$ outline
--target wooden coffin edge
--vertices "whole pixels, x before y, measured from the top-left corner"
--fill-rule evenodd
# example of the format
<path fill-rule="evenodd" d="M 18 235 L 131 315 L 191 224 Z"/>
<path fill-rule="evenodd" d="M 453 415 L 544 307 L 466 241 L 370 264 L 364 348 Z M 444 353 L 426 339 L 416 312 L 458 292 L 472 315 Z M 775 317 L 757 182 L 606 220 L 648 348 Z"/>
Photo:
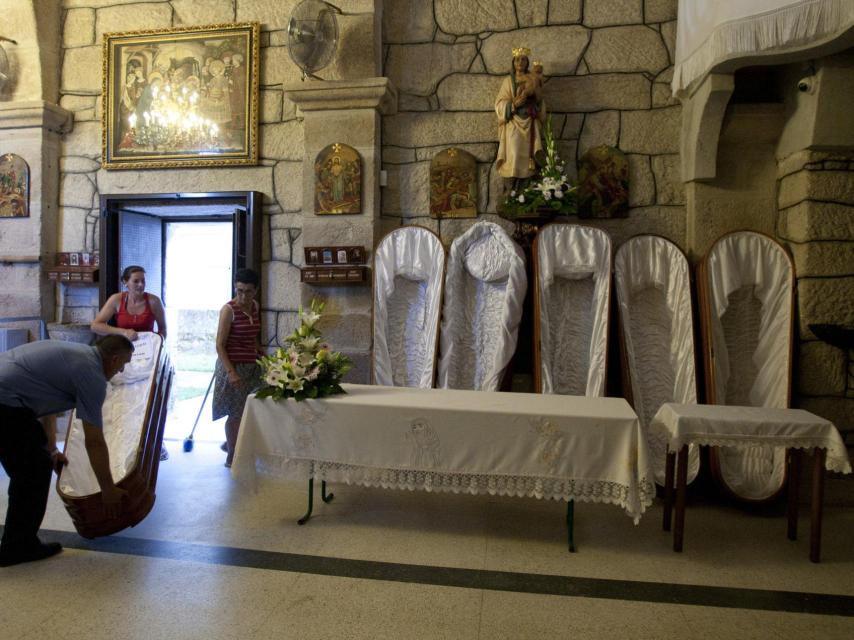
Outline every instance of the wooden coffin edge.
<path fill-rule="evenodd" d="M 721 240 L 731 235 L 748 232 L 763 236 L 779 247 L 788 260 L 792 285 L 790 289 L 789 356 L 789 363 L 787 375 L 787 392 L 786 407 L 791 407 L 792 369 L 794 343 L 795 291 L 796 275 L 792 259 L 785 247 L 779 242 L 767 234 L 757 231 L 744 229 L 726 233 L 718 237 L 712 244 L 697 266 L 696 284 L 699 310 L 705 387 L 705 404 L 718 404 L 715 392 L 714 356 L 710 333 L 711 313 L 709 304 L 708 277 L 708 260 L 713 250 Z M 721 470 L 721 461 L 717 447 L 709 447 L 709 462 L 712 476 L 721 489 L 731 497 L 744 503 L 758 505 L 770 503 L 780 498 L 786 488 L 788 469 L 785 467 L 780 486 L 768 497 L 759 499 L 742 496 L 726 483 Z"/>
<path fill-rule="evenodd" d="M 140 523 L 153 508 L 158 470 L 169 396 L 174 373 L 169 357 L 161 341 L 157 369 L 146 404 L 145 423 L 141 432 L 136 461 L 132 468 L 117 486 L 128 491 L 128 496 L 122 505 L 120 515 L 112 520 L 106 517 L 100 492 L 86 496 L 70 496 L 62 491 L 57 476 L 56 489 L 79 534 L 87 539 L 109 535 Z M 71 423 L 69 418 L 69 433 Z"/>

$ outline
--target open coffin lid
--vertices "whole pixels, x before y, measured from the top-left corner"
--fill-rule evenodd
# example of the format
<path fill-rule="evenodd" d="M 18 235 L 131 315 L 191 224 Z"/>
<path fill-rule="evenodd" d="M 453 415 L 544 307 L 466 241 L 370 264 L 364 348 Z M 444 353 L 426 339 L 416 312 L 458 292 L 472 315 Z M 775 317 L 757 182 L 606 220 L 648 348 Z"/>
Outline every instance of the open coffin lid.
<path fill-rule="evenodd" d="M 591 227 L 563 223 L 546 225 L 540 229 L 533 244 L 533 255 L 535 279 L 534 304 L 535 315 L 534 326 L 535 346 L 534 363 L 535 387 L 543 393 L 597 397 L 605 394 L 611 267 L 611 240 L 606 232 Z"/>
<path fill-rule="evenodd" d="M 381 240 L 375 252 L 373 330 L 373 379 L 375 384 L 390 386 L 432 388 L 434 379 L 445 260 L 445 251 L 438 237 L 428 229 L 416 226 L 406 226 L 392 231 Z"/>
<path fill-rule="evenodd" d="M 784 248 L 769 237 L 753 232 L 742 231 L 725 235 L 715 242 L 698 268 L 698 292 L 700 302 L 706 376 L 706 397 L 708 404 L 787 408 L 790 400 L 794 268 Z M 783 489 L 785 482 L 785 450 L 781 448 L 744 447 L 712 449 L 711 461 L 713 473 L 726 489 L 739 498 L 752 501 L 770 500 Z"/>
<path fill-rule="evenodd" d="M 454 241 L 449 253 L 446 271 L 438 380 L 437 386 L 443 388 L 497 391 L 505 370 L 515 352 L 527 283 L 525 260 L 522 250 L 498 224 L 480 221 Z"/>
<path fill-rule="evenodd" d="M 644 235 L 631 238 L 618 249 L 615 258 L 615 282 L 621 328 L 620 342 L 627 394 L 647 433 L 650 422 L 663 403 L 670 402 L 693 404 L 697 403 L 693 320 L 689 263 L 681 250 L 671 242 L 659 236 Z M 648 437 L 656 483 L 663 485 L 667 447 L 666 437 Z M 696 477 L 700 466 L 699 447 L 692 446 L 689 451 L 688 483 Z"/>
<path fill-rule="evenodd" d="M 57 490 L 79 533 L 85 537 L 96 537 L 111 534 L 139 523 L 153 507 L 167 401 L 173 373 L 166 350 L 162 348 L 162 337 L 153 333 L 139 333 L 132 359 L 109 383 L 102 412 L 104 435 L 108 447 L 113 481 L 129 493 L 118 518 L 107 519 L 103 510 L 100 489 L 87 455 L 82 423 L 72 411 L 64 451 L 68 461 L 57 481 Z"/>

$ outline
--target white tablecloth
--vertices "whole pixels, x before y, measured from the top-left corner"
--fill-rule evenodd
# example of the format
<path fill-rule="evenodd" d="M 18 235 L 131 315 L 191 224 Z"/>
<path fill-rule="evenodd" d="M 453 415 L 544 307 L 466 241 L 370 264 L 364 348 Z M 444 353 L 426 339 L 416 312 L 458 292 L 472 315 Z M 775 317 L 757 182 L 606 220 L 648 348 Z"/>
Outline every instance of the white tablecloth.
<path fill-rule="evenodd" d="M 819 448 L 827 450 L 826 465 L 827 470 L 851 474 L 851 468 L 846 448 L 838 431 L 831 422 L 804 410 L 792 409 L 714 405 L 700 405 L 665 403 L 651 421 L 650 429 L 652 433 L 666 437 L 671 451 L 678 451 L 683 445 L 692 444 L 744 448 L 759 445 L 763 446 L 808 449 Z"/>
<path fill-rule="evenodd" d="M 624 399 L 352 385 L 343 385 L 348 393 L 321 400 L 279 401 L 249 397 L 242 420 L 232 471 L 237 480 L 254 484 L 257 472 L 304 482 L 309 477 L 368 486 L 506 495 L 610 503 L 621 506 L 636 522 L 655 496 L 647 446 L 636 416 Z"/>

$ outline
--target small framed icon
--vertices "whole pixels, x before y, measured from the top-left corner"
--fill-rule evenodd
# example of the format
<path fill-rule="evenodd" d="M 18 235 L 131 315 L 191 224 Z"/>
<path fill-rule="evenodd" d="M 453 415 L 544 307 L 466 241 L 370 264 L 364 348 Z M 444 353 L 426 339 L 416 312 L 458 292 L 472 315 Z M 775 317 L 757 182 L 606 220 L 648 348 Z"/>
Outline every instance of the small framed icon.
<path fill-rule="evenodd" d="M 69 254 L 69 264 L 72 266 L 79 266 L 79 253 L 75 252 L 73 252 Z"/>
<path fill-rule="evenodd" d="M 319 254 L 317 250 L 312 248 L 309 252 L 309 257 L 308 262 L 311 264 L 318 264 L 319 262 Z"/>
<path fill-rule="evenodd" d="M 348 260 L 347 257 L 347 249 L 337 249 L 337 264 L 346 264 Z"/>
<path fill-rule="evenodd" d="M 333 257 L 333 253 L 332 249 L 324 249 L 322 252 L 322 264 L 333 264 L 334 262 Z"/>
<path fill-rule="evenodd" d="M 87 252 L 85 252 L 81 254 L 81 264 L 84 266 L 90 266 L 91 262 L 91 254 Z"/>

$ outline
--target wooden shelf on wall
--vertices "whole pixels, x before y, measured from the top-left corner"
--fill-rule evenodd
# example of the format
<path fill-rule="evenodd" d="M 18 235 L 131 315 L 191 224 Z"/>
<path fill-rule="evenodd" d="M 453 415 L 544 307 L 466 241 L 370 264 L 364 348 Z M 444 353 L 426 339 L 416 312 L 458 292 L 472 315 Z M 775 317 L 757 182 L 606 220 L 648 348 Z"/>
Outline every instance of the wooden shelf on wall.
<path fill-rule="evenodd" d="M 319 267 L 311 266 L 301 268 L 301 282 L 306 284 L 323 286 L 330 285 L 336 286 L 345 285 L 362 285 L 369 282 L 368 273 L 368 268 L 363 265 L 351 265 L 347 266 L 327 267 Z"/>
<path fill-rule="evenodd" d="M 59 265 L 47 270 L 49 280 L 55 282 L 87 284 L 98 283 L 99 267 L 95 266 L 81 266 Z"/>

